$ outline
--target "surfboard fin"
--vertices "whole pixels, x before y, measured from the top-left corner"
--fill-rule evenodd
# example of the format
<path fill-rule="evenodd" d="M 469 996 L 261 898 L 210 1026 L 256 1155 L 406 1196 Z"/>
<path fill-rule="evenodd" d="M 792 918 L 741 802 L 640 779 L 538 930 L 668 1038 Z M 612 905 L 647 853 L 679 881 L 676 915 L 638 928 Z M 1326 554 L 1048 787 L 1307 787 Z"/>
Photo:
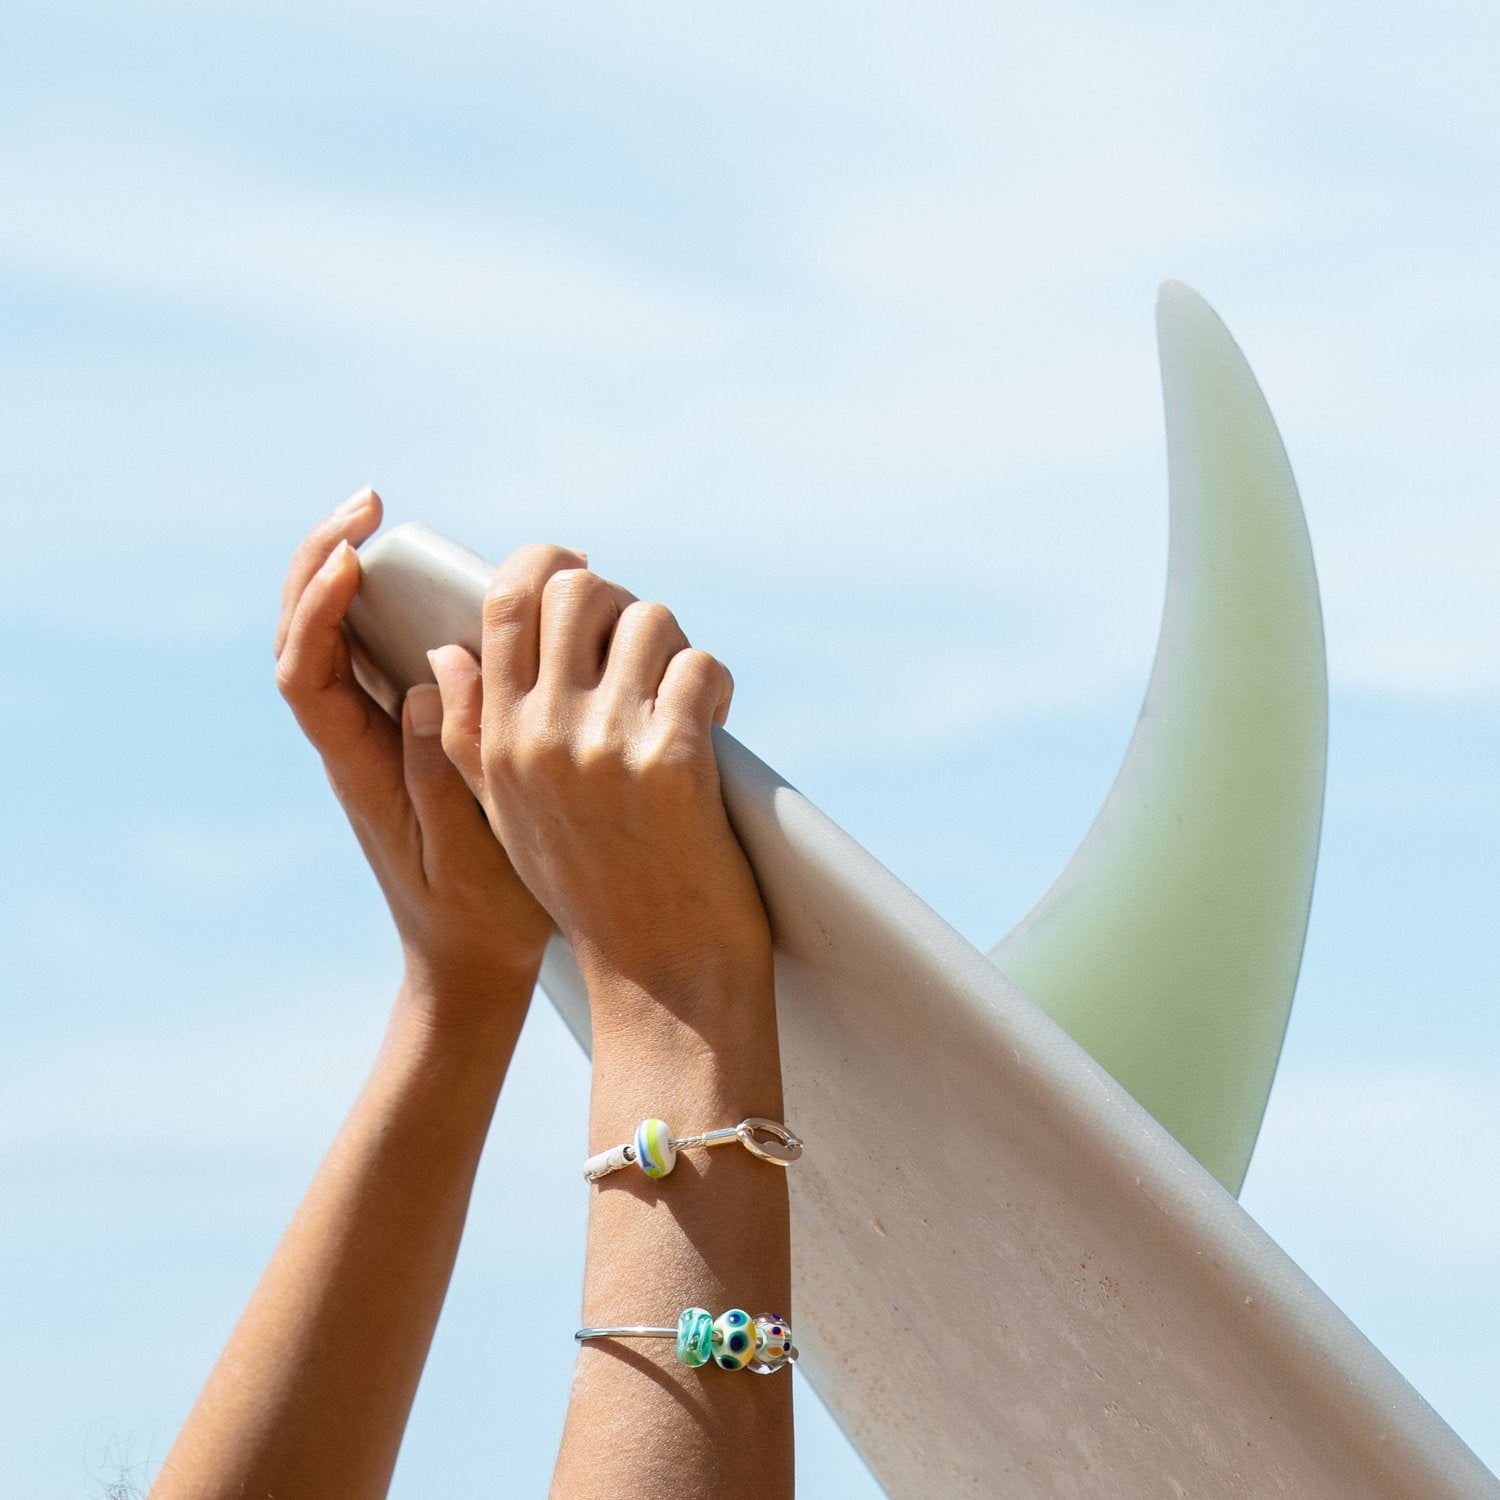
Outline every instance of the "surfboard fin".
<path fill-rule="evenodd" d="M 1041 902 L 989 954 L 996 965 L 1055 1019 L 1230 1190 L 1239 1193 L 1258 1133 L 1282 1044 L 1304 943 L 1322 815 L 1327 737 L 1326 669 L 1317 582 L 1298 491 L 1274 421 L 1248 364 L 1220 319 L 1198 294 L 1179 282 L 1162 286 L 1157 309 L 1170 478 L 1170 543 L 1165 605 L 1155 661 L 1138 723 L 1116 781 L 1088 835 Z"/>

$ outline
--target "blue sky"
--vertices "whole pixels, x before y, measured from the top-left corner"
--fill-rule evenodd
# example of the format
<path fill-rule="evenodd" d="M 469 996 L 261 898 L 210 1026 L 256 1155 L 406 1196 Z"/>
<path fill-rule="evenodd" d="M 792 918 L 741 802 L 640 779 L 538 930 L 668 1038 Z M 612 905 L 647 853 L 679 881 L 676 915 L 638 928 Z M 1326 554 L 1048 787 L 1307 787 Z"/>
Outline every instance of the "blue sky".
<path fill-rule="evenodd" d="M 1323 586 L 1332 691 L 1328 814 L 1303 981 L 1245 1204 L 1492 1466 L 1498 1465 L 1500 1158 L 1496 731 L 1500 726 L 1497 126 L 1494 6 L 1124 4 L 551 5 L 13 0 L 0 53 L 0 561 L 4 1007 L 0 1135 L 9 1197 L 0 1388 L 11 1490 L 71 1500 L 161 1456 L 371 1058 L 397 968 L 376 890 L 271 682 L 269 641 L 284 558 L 309 522 L 357 486 L 376 483 L 394 520 L 421 519 L 494 556 L 539 536 L 587 547 L 597 566 L 676 607 L 691 635 L 730 662 L 740 686 L 731 726 L 982 948 L 1010 927 L 1063 865 L 1108 789 L 1148 674 L 1165 563 L 1165 479 L 1151 306 L 1160 279 L 1187 279 L 1227 318 L 1262 381 L 1301 482 Z M 489 1160 L 394 1494 L 541 1493 L 565 1404 L 582 1249 L 585 1065 L 540 1000 L 501 1105 L 500 1138 L 538 1143 L 534 1176 Z M 799 1466 L 806 1495 L 876 1493 L 803 1385 Z"/>

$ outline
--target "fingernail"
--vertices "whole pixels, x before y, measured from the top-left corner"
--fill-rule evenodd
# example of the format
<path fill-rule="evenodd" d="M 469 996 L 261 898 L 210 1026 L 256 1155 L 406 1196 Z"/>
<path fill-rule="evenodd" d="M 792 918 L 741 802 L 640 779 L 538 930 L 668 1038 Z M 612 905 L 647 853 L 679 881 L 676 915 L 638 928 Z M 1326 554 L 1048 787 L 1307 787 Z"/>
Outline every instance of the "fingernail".
<path fill-rule="evenodd" d="M 409 689 L 406 699 L 413 733 L 419 737 L 434 737 L 441 733 L 443 714 L 441 698 L 438 688 L 433 684 L 420 684 Z"/>
<path fill-rule="evenodd" d="M 355 492 L 344 501 L 338 509 L 338 513 L 349 513 L 360 509 L 368 505 L 373 498 L 375 493 L 372 487 L 367 486 Z"/>
<path fill-rule="evenodd" d="M 320 575 L 330 579 L 334 578 L 343 570 L 354 550 L 347 540 L 341 540 L 339 544 L 335 547 L 319 570 Z"/>

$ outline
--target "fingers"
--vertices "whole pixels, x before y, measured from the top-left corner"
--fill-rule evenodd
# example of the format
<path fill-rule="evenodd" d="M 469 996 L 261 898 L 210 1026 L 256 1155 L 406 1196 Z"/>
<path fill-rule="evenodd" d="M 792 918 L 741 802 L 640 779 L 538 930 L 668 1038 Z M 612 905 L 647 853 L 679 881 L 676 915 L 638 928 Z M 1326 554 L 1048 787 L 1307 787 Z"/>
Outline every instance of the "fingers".
<path fill-rule="evenodd" d="M 695 648 L 678 651 L 668 664 L 656 695 L 655 713 L 687 729 L 706 729 L 710 723 L 724 724 L 733 694 L 733 680 L 727 668 L 709 653 Z"/>
<path fill-rule="evenodd" d="M 280 634 L 276 674 L 279 690 L 316 744 L 327 715 L 329 689 L 354 688 L 345 671 L 348 651 L 339 626 L 359 585 L 360 573 L 357 555 L 347 540 L 340 539 L 300 589 L 294 607 Z"/>
<path fill-rule="evenodd" d="M 539 669 L 540 615 L 543 591 L 550 577 L 560 571 L 587 566 L 583 554 L 547 544 L 536 544 L 521 548 L 498 568 L 484 602 L 482 648 L 486 709 L 508 716 L 516 701 L 536 684 Z"/>
<path fill-rule="evenodd" d="M 632 725 L 656 716 L 663 727 L 703 735 L 711 724 L 725 722 L 734 688 L 728 672 L 713 656 L 692 649 L 675 616 L 660 603 L 638 601 L 626 591 L 580 566 L 581 555 L 558 547 L 537 545 L 521 549 L 499 569 L 485 602 L 482 667 L 477 677 L 472 656 L 453 646 L 431 656 L 445 708 L 443 739 L 449 756 L 495 821 L 503 813 L 489 781 L 507 778 L 509 762 L 540 747 L 561 748 L 580 734 L 610 740 L 625 735 L 617 749 L 625 755 Z"/>
<path fill-rule="evenodd" d="M 441 716 L 440 728 L 442 749 L 473 795 L 482 800 L 485 788 L 481 752 L 482 697 L 483 689 L 481 667 L 469 651 L 458 645 L 449 645 L 427 653 L 440 696 Z"/>
<path fill-rule="evenodd" d="M 596 687 L 599 682 L 615 628 L 622 611 L 635 603 L 632 593 L 584 569 L 568 569 L 554 573 L 545 583 L 541 604 L 537 685 L 555 692 Z"/>
<path fill-rule="evenodd" d="M 373 534 L 380 524 L 383 505 L 374 490 L 367 488 L 356 493 L 316 526 L 300 544 L 293 558 L 283 585 L 280 614 L 274 645 L 275 655 L 281 655 L 298 603 L 306 587 L 342 540 L 356 547 Z"/>
<path fill-rule="evenodd" d="M 610 645 L 604 680 L 606 691 L 617 701 L 631 699 L 648 701 L 654 698 L 670 661 L 689 644 L 674 615 L 663 604 L 638 600 L 625 608 L 620 616 Z"/>
<path fill-rule="evenodd" d="M 490 829 L 466 779 L 445 750 L 444 736 L 446 715 L 439 687 L 422 683 L 408 691 L 402 713 L 403 769 L 405 786 L 420 827 L 423 871 L 429 884 L 445 879 L 443 864 L 463 859 L 474 850 L 476 838 L 491 841 Z M 479 676 L 477 664 L 459 648 L 453 647 L 472 664 L 476 696 Z"/>
<path fill-rule="evenodd" d="M 400 792 L 401 756 L 399 731 L 353 677 L 341 623 L 360 580 L 359 557 L 346 539 L 340 541 L 302 589 L 286 629 L 276 668 L 278 686 L 310 741 L 320 753 L 337 794 L 352 813 L 377 821 L 388 814 L 391 797 Z"/>

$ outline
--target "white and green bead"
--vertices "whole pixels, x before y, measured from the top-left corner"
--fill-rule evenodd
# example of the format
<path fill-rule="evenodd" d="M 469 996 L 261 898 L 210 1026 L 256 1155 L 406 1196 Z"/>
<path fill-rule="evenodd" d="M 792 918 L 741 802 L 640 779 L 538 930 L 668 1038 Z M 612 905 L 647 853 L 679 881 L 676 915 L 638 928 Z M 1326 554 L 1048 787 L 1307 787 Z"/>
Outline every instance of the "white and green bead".
<path fill-rule="evenodd" d="M 669 1174 L 675 1165 L 676 1151 L 668 1125 L 663 1120 L 652 1118 L 640 1121 L 635 1134 L 634 1145 L 636 1163 L 649 1178 L 660 1179 Z"/>

